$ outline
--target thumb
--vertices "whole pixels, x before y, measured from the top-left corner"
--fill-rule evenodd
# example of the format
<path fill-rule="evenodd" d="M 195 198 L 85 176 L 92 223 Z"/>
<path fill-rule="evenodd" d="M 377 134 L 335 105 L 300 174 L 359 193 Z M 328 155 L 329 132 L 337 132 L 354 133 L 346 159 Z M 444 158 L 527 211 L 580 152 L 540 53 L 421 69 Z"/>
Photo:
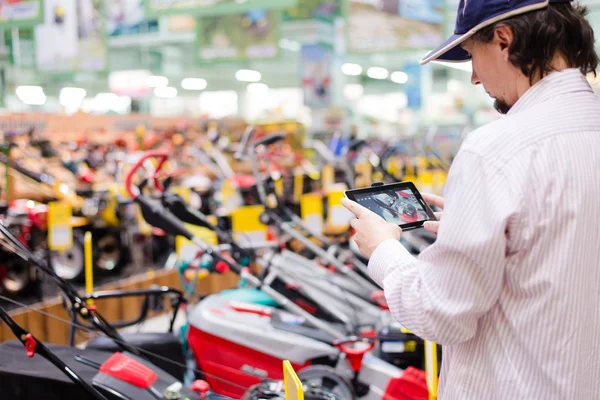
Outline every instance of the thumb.
<path fill-rule="evenodd" d="M 425 230 L 429 231 L 429 232 L 437 234 L 439 229 L 439 222 L 431 221 L 426 221 L 423 226 Z"/>
<path fill-rule="evenodd" d="M 362 217 L 361 216 L 362 207 L 357 203 L 346 198 L 342 198 L 341 200 L 341 204 L 358 218 Z"/>

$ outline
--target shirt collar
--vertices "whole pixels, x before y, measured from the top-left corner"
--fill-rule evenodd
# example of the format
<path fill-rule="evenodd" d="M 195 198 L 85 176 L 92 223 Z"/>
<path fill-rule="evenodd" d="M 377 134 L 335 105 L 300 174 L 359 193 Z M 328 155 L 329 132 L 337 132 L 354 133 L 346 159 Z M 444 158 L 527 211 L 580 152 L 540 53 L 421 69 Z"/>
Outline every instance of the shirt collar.
<path fill-rule="evenodd" d="M 536 104 L 541 103 L 553 97 L 568 93 L 586 91 L 593 92 L 591 87 L 586 78 L 579 69 L 565 69 L 565 70 L 554 72 L 546 76 L 531 87 L 525 93 L 511 108 L 507 115 L 511 115 L 524 110 Z"/>

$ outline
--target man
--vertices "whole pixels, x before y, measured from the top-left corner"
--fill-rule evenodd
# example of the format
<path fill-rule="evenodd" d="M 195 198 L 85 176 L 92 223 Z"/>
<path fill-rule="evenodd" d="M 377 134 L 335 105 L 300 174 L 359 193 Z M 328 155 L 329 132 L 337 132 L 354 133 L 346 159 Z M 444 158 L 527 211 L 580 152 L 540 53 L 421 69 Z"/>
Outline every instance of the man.
<path fill-rule="evenodd" d="M 585 17 L 587 10 L 568 1 L 518 0 L 460 0 L 455 35 L 423 59 L 422 64 L 434 60 L 459 61 L 473 60 L 472 84 L 480 84 L 494 100 L 497 110 L 508 115 L 472 133 L 464 142 L 449 172 L 444 199 L 428 195 L 426 200 L 445 208 L 440 223 L 430 223 L 427 229 L 438 233 L 436 242 L 416 259 L 398 242 L 402 231 L 356 203 L 344 200 L 344 205 L 358 217 L 351 223 L 356 232 L 355 239 L 362 253 L 369 257 L 369 273 L 383 287 L 391 311 L 397 320 L 421 337 L 442 344 L 444 351 L 438 396 L 440 400 L 493 399 L 600 399 L 600 102 L 583 75 L 596 70 L 599 58 L 594 50 L 594 33 Z"/>

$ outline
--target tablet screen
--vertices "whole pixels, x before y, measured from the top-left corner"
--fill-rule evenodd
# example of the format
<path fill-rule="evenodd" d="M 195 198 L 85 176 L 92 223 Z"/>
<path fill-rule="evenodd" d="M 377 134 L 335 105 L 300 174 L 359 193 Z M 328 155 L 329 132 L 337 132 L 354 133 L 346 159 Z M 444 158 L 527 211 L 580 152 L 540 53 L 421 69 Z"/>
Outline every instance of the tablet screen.
<path fill-rule="evenodd" d="M 392 189 L 387 191 L 372 193 L 356 193 L 354 196 L 357 203 L 365 207 L 379 215 L 388 222 L 401 225 L 425 221 L 429 219 L 428 214 L 420 203 L 411 189 L 405 188 L 406 189 L 396 190 Z"/>

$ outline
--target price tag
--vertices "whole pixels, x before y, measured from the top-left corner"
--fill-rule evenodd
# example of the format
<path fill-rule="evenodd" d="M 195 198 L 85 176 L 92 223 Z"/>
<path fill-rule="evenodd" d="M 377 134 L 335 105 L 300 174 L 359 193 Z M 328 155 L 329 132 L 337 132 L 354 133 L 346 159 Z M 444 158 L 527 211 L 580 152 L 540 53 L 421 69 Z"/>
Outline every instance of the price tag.
<path fill-rule="evenodd" d="M 200 249 L 192 242 L 183 236 L 176 236 L 176 251 L 179 261 L 190 262 L 196 258 L 196 255 Z M 194 236 L 207 243 L 214 245 L 218 245 L 218 238 L 216 233 L 207 228 L 188 224 L 184 224 L 188 228 Z"/>
<path fill-rule="evenodd" d="M 437 346 L 435 342 L 425 341 L 425 360 L 426 378 L 429 395 L 429 400 L 433 400 L 437 399 L 438 375 L 438 367 Z"/>
<path fill-rule="evenodd" d="M 257 246 L 264 245 L 267 240 L 267 226 L 260 221 L 260 217 L 264 211 L 264 207 L 261 205 L 253 205 L 241 207 L 231 213 L 232 229 L 236 238 L 242 246 Z"/>
<path fill-rule="evenodd" d="M 278 198 L 283 198 L 284 192 L 284 181 L 282 177 L 278 178 L 280 179 L 275 180 L 274 184 L 275 188 L 275 194 L 276 194 Z"/>
<path fill-rule="evenodd" d="M 396 177 L 400 175 L 402 166 L 402 160 L 398 157 L 390 157 L 388 160 L 387 165 L 387 169 L 388 171 L 391 175 Z"/>
<path fill-rule="evenodd" d="M 150 236 L 152 232 L 152 226 L 146 222 L 144 218 L 140 208 L 138 204 L 134 203 L 136 204 L 131 204 L 134 208 L 135 217 L 138 225 L 138 230 L 141 235 L 146 236 Z"/>
<path fill-rule="evenodd" d="M 321 173 L 321 180 L 322 188 L 325 192 L 329 186 L 332 186 L 335 182 L 335 170 L 333 166 L 329 165 L 325 165 Z"/>
<path fill-rule="evenodd" d="M 243 206 L 243 199 L 235 183 L 228 179 L 224 181 L 221 187 L 221 204 L 224 209 L 226 214 L 228 215 L 239 207 Z"/>
<path fill-rule="evenodd" d="M 303 386 L 302 383 L 295 372 L 291 364 L 288 360 L 283 361 L 284 379 L 285 396 L 286 400 L 303 400 L 304 398 Z"/>
<path fill-rule="evenodd" d="M 309 193 L 301 195 L 300 204 L 301 219 L 309 226 L 310 229 L 316 232 L 323 232 L 323 201 L 322 197 L 316 194 Z"/>
<path fill-rule="evenodd" d="M 304 188 L 304 175 L 302 171 L 297 171 L 294 176 L 294 185 L 293 189 L 294 193 L 294 202 L 296 203 L 300 203 L 301 198 L 303 194 Z"/>
<path fill-rule="evenodd" d="M 355 173 L 356 175 L 355 184 L 357 188 L 361 188 L 371 186 L 372 180 L 372 164 L 367 161 L 355 164 Z"/>
<path fill-rule="evenodd" d="M 177 186 L 172 189 L 173 193 L 177 194 L 182 197 L 183 200 L 189 205 L 191 205 L 192 201 L 192 193 L 191 189 L 187 187 Z"/>
<path fill-rule="evenodd" d="M 344 207 L 341 204 L 341 200 L 344 196 L 343 192 L 332 192 L 328 194 L 328 225 L 330 228 L 339 229 L 348 228 L 350 222 L 354 217 L 354 215 Z"/>
<path fill-rule="evenodd" d="M 48 204 L 48 245 L 51 251 L 63 251 L 71 248 L 73 244 L 73 233 L 71 224 L 72 210 L 71 206 L 67 203 L 63 202 L 52 202 Z"/>
<path fill-rule="evenodd" d="M 419 190 L 424 193 L 433 193 L 433 171 L 423 168 L 420 172 L 417 179 L 416 185 Z"/>

